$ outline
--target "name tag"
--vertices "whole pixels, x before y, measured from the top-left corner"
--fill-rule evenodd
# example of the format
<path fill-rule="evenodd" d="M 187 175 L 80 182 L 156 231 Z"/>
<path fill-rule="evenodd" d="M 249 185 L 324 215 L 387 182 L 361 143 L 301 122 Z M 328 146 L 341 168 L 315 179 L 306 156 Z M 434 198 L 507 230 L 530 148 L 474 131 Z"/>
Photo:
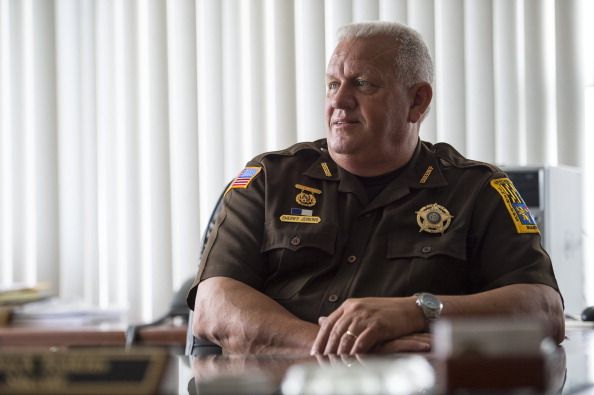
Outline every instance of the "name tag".
<path fill-rule="evenodd" d="M 280 220 L 283 222 L 288 222 L 305 223 L 316 224 L 321 222 L 321 218 L 317 216 L 313 216 L 293 215 L 281 215 Z"/>
<path fill-rule="evenodd" d="M 167 364 L 168 355 L 164 350 L 152 349 L 144 349 L 127 351 L 119 350 L 79 349 L 53 352 L 19 351 L 0 352 L 0 393 L 25 394 L 123 394 L 157 394 L 161 378 Z"/>

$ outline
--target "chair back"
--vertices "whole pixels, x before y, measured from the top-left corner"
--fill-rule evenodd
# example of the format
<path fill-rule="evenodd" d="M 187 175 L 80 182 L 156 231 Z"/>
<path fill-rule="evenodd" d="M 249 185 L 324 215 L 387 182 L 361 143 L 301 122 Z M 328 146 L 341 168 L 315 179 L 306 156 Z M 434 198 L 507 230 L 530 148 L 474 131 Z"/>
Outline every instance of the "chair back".
<path fill-rule="evenodd" d="M 193 335 L 192 327 L 194 311 L 190 310 L 186 338 L 186 342 L 185 355 L 199 356 L 202 355 L 219 354 L 222 352 L 221 347 L 209 341 L 198 338 Z M 228 183 L 227 185 L 219 197 L 211 214 L 203 234 L 200 247 L 200 258 L 201 258 L 213 229 L 219 214 L 222 208 L 223 197 L 229 185 Z"/>

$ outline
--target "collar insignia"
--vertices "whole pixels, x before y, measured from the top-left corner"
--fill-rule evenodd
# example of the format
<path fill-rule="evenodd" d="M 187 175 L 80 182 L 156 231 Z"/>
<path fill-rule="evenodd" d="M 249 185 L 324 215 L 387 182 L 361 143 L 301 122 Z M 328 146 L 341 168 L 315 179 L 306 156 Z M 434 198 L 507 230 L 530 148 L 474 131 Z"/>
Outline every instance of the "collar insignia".
<path fill-rule="evenodd" d="M 323 171 L 326 177 L 332 177 L 332 174 L 327 163 L 326 162 L 322 162 L 321 165 Z"/>
<path fill-rule="evenodd" d="M 415 212 L 418 224 L 420 227 L 419 233 L 423 231 L 430 233 L 439 233 L 443 234 L 449 226 L 453 217 L 446 208 L 436 203 L 433 203 L 425 206 Z"/>
<path fill-rule="evenodd" d="M 424 184 L 426 183 L 434 168 L 430 164 L 426 170 L 419 182 L 420 184 Z"/>

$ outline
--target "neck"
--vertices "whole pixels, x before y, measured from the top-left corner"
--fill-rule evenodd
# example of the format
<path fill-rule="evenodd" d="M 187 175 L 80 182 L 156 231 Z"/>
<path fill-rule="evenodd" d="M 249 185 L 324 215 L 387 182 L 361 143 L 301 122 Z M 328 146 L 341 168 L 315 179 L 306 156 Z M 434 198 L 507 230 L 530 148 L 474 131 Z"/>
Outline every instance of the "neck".
<path fill-rule="evenodd" d="M 385 174 L 396 170 L 402 167 L 408 163 L 412 157 L 415 151 L 418 142 L 418 138 L 405 144 L 402 144 L 399 150 L 388 155 L 377 155 L 373 157 L 364 157 L 354 154 L 338 154 L 330 151 L 330 154 L 335 163 L 342 168 L 352 174 L 364 177 L 371 177 Z"/>

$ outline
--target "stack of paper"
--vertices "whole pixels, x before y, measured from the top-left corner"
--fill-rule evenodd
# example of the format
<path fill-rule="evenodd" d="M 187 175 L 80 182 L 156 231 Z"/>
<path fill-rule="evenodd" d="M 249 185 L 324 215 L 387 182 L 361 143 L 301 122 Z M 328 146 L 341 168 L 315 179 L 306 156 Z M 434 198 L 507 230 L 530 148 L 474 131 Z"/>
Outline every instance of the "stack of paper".
<path fill-rule="evenodd" d="M 14 310 L 12 321 L 12 325 L 17 326 L 57 326 L 61 327 L 70 326 L 78 326 L 95 325 L 107 323 L 111 324 L 122 323 L 125 318 L 125 314 L 124 310 L 117 308 L 102 308 L 79 301 L 53 298 L 42 301 L 26 304 Z"/>
<path fill-rule="evenodd" d="M 6 325 L 10 322 L 14 309 L 18 306 L 31 302 L 41 300 L 49 296 L 45 286 L 41 286 L 39 285 L 33 286 L 25 284 L 13 284 L 8 286 L 0 286 L 0 326 Z"/>

